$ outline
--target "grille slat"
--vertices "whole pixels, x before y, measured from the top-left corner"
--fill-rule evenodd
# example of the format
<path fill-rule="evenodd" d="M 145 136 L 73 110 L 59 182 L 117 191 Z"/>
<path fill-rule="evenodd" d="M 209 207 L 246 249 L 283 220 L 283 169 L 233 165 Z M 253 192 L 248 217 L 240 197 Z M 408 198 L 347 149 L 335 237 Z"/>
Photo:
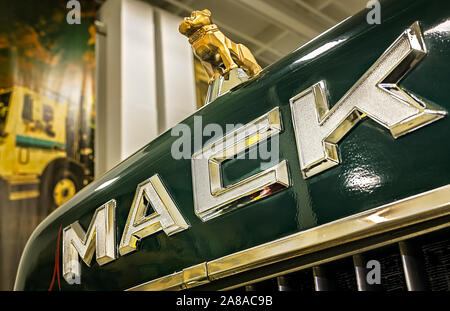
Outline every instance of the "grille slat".
<path fill-rule="evenodd" d="M 423 257 L 422 255 L 411 241 L 403 241 L 399 243 L 399 249 L 400 251 L 405 279 L 408 291 L 420 291 L 427 290 L 427 283 L 423 267 L 424 266 Z"/>
<path fill-rule="evenodd" d="M 314 287 L 316 291 L 327 291 L 334 290 L 335 288 L 333 283 L 330 277 L 330 274 L 328 270 L 323 266 L 315 266 L 314 268 L 313 266 Z"/>
<path fill-rule="evenodd" d="M 249 292 L 256 291 L 256 287 L 253 285 L 246 285 L 245 287 L 245 291 Z"/>
<path fill-rule="evenodd" d="M 277 281 L 278 291 L 292 291 L 293 289 L 290 285 L 290 283 L 289 276 L 279 276 L 281 277 L 277 277 Z"/>
<path fill-rule="evenodd" d="M 380 263 L 381 271 L 381 290 L 386 291 L 398 291 L 407 290 L 402 264 L 400 253 L 396 244 L 382 248 L 372 251 L 365 254 L 366 262 L 372 260 L 376 260 Z"/>
<path fill-rule="evenodd" d="M 353 261 L 355 272 L 357 286 L 357 290 L 360 291 L 374 291 L 381 290 L 381 286 L 374 284 L 370 284 L 368 283 L 366 277 L 367 279 L 368 270 L 366 267 L 367 260 L 365 259 L 363 254 L 357 254 L 353 256 Z"/>

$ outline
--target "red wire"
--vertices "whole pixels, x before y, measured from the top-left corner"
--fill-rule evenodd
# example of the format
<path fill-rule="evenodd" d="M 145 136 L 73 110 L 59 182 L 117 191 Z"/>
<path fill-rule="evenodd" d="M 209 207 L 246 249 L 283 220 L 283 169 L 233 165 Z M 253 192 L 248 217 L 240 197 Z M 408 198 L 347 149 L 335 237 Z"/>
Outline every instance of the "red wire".
<path fill-rule="evenodd" d="M 53 275 L 51 283 L 49 288 L 48 291 L 52 291 L 55 279 L 57 276 L 58 286 L 59 290 L 61 291 L 60 278 L 59 258 L 60 253 L 59 248 L 60 250 L 60 240 L 62 228 L 62 225 L 60 225 L 60 226 L 57 239 L 57 245 L 55 253 L 55 261 Z"/>

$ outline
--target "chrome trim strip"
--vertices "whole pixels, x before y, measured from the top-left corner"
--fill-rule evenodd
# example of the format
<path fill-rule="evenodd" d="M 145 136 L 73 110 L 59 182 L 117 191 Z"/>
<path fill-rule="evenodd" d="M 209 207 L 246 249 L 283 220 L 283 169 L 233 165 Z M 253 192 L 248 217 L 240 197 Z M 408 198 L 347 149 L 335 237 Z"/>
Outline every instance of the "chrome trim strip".
<path fill-rule="evenodd" d="M 219 289 L 222 291 L 230 290 L 244 286 L 254 284 L 272 278 L 284 275 L 313 267 L 342 259 L 351 256 L 369 251 L 389 245 L 395 244 L 395 243 L 412 238 L 438 230 L 450 227 L 450 222 L 442 223 L 435 224 L 430 227 L 420 228 L 416 231 L 412 233 L 410 232 L 405 233 L 399 237 L 382 241 L 378 241 L 373 244 L 362 246 L 357 249 L 347 250 L 323 259 L 314 260 L 307 263 L 301 263 L 294 268 L 286 269 L 280 272 L 271 273 L 262 277 L 255 278 L 250 281 L 246 281 L 234 284 L 231 286 L 225 286 Z M 438 218 L 428 220 L 430 221 L 439 220 L 439 216 Z M 412 225 L 421 225 L 419 223 Z M 406 227 L 397 229 L 406 229 Z M 353 242 L 359 242 L 357 240 Z M 308 255 L 315 254 L 313 253 Z"/>
<path fill-rule="evenodd" d="M 239 273 L 260 267 L 346 243 L 437 218 L 445 216 L 450 214 L 450 184 L 425 192 L 338 220 L 316 227 L 270 242 L 220 258 L 185 269 L 181 271 L 134 287 L 128 290 L 151 290 L 182 289 L 196 286 Z M 199 271 L 198 266 L 206 267 L 191 283 L 188 277 L 192 271 Z"/>
<path fill-rule="evenodd" d="M 162 277 L 140 285 L 127 289 L 127 291 L 149 291 L 172 290 L 180 290 L 201 285 L 209 282 L 207 275 L 207 268 L 206 263 L 200 263 L 202 264 L 195 265 L 185 269 L 180 272 L 177 272 L 167 276 Z"/>

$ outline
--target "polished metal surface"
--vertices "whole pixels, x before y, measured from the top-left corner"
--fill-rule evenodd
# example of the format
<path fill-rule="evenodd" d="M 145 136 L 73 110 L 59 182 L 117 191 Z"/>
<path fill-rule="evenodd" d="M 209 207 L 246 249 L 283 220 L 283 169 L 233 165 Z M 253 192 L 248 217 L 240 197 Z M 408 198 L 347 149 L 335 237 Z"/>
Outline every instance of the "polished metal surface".
<path fill-rule="evenodd" d="M 368 269 L 366 268 L 366 264 L 367 260 L 364 256 L 364 254 L 357 254 L 353 256 L 353 261 L 355 272 L 357 287 L 358 291 L 373 291 L 377 290 L 377 285 L 373 285 L 368 283 L 367 280 Z"/>
<path fill-rule="evenodd" d="M 304 255 L 397 229 L 445 216 L 450 214 L 450 184 L 442 187 L 423 193 L 367 211 L 286 237 L 214 260 L 206 262 L 206 270 L 204 274 L 208 278 L 203 280 L 202 284 L 233 275 L 299 256 Z M 131 290 L 160 290 L 175 287 L 179 289 L 187 287 L 183 280 L 185 271 L 181 271 L 134 287 Z M 315 288 L 322 288 L 319 281 Z M 320 276 L 319 271 L 316 271 L 316 275 Z"/>
<path fill-rule="evenodd" d="M 242 68 L 238 68 L 236 69 L 232 69 L 229 73 L 228 77 L 220 76 L 214 80 L 209 84 L 207 93 L 206 97 L 206 101 L 205 105 L 209 104 L 219 97 L 227 93 L 234 87 L 248 80 L 249 78 Z"/>
<path fill-rule="evenodd" d="M 183 271 L 174 273 L 171 275 L 160 278 L 132 288 L 128 289 L 128 291 L 142 291 L 144 290 L 149 291 L 172 290 L 180 290 L 201 285 L 205 283 L 209 282 L 207 275 L 207 268 L 206 263 L 202 263 L 197 265 L 183 269 Z"/>
<path fill-rule="evenodd" d="M 291 291 L 292 289 L 289 283 L 289 281 L 287 277 L 285 276 L 280 276 L 276 278 L 277 282 L 277 285 L 278 291 Z"/>
<path fill-rule="evenodd" d="M 388 213 L 387 222 L 384 214 L 372 214 L 373 226 L 363 227 L 365 220 L 347 223 L 343 248 L 323 235 L 323 226 L 365 212 L 370 213 L 374 208 L 449 184 L 450 161 L 450 141 L 446 136 L 450 129 L 450 118 L 446 117 L 396 141 L 389 131 L 372 120 L 361 122 L 339 142 L 340 165 L 307 179 L 302 179 L 289 99 L 322 80 L 326 81 L 331 108 L 344 95 L 413 21 L 420 21 L 428 55 L 404 77 L 399 86 L 448 111 L 450 99 L 446 84 L 450 70 L 449 19 L 450 2 L 435 0 L 386 0 L 383 6 L 383 22 L 379 25 L 368 25 L 364 14 L 358 14 L 293 52 L 279 62 L 268 67 L 251 81 L 243 83 L 224 96 L 204 107 L 182 122 L 195 131 L 195 120 L 201 117 L 205 124 L 217 124 L 223 129 L 229 124 L 246 124 L 278 106 L 283 118 L 283 131 L 280 136 L 280 159 L 289 162 L 290 188 L 212 221 L 202 222 L 194 213 L 191 161 L 171 158 L 171 147 L 175 139 L 167 132 L 145 146 L 105 175 L 98 178 L 53 213 L 37 227 L 24 250 L 16 280 L 15 290 L 47 290 L 54 266 L 60 224 L 66 226 L 78 220 L 86 229 L 96 209 L 112 197 L 117 200 L 117 230 L 121 235 L 138 184 L 158 172 L 180 211 L 192 228 L 169 237 L 161 231 L 142 240 L 138 252 L 122 257 L 102 267 L 82 268 L 83 283 L 70 285 L 62 281 L 61 290 L 120 290 L 165 277 L 197 264 L 206 262 L 209 283 L 200 287 L 222 289 L 249 284 L 350 256 L 445 227 L 450 216 L 446 214 L 448 193 L 436 190 L 442 197 L 442 202 L 417 199 L 422 210 L 406 207 L 403 216 Z M 224 186 L 232 185 L 258 171 L 256 161 L 231 161 L 222 165 Z M 201 148 L 193 142 L 187 158 Z M 295 241 L 279 241 L 298 233 Z M 317 227 L 316 237 L 307 231 Z M 322 246 L 325 250 L 316 252 Z"/>
<path fill-rule="evenodd" d="M 328 272 L 326 268 L 322 266 L 314 266 L 313 269 L 314 287 L 316 291 L 327 291 L 334 290 L 334 288 Z"/>
<path fill-rule="evenodd" d="M 189 38 L 189 42 L 192 46 L 194 55 L 200 60 L 209 78 L 210 85 L 215 80 L 221 76 L 227 77 L 230 71 L 237 68 L 243 69 L 248 76 L 252 77 L 258 74 L 262 69 L 257 62 L 249 49 L 244 44 L 236 44 L 223 34 L 212 21 L 210 11 L 206 9 L 191 12 L 190 16 L 183 19 L 179 27 L 179 32 Z"/>
<path fill-rule="evenodd" d="M 158 174 L 152 175 L 152 177 L 138 185 L 135 196 L 129 214 L 120 243 L 119 248 L 120 254 L 124 255 L 136 250 L 138 241 L 161 230 L 162 230 L 169 236 L 187 229 L 189 226 L 183 217 L 164 186 Z M 148 215 L 148 210 L 151 205 L 153 212 Z"/>
<path fill-rule="evenodd" d="M 422 291 L 427 290 L 427 283 L 424 271 L 424 265 L 423 261 L 419 257 L 421 256 L 420 251 L 416 250 L 416 246 L 411 243 L 411 241 L 402 241 L 398 243 L 402 261 L 403 270 L 408 291 Z"/>
<path fill-rule="evenodd" d="M 78 221 L 63 229 L 63 251 L 62 255 L 63 271 L 63 278 L 70 284 L 80 281 L 81 275 L 81 269 L 78 257 L 80 257 L 89 267 L 94 253 L 96 253 L 96 260 L 99 265 L 103 265 L 116 259 L 117 258 L 115 229 L 115 216 L 116 200 L 110 200 L 96 210 L 87 231 L 85 232 Z"/>
<path fill-rule="evenodd" d="M 206 221 L 255 201 L 261 199 L 290 186 L 287 161 L 284 160 L 276 165 L 225 188 L 222 183 L 222 176 L 221 165 L 226 160 L 243 153 L 245 150 L 249 150 L 249 156 L 256 154 L 251 151 L 257 152 L 256 147 L 262 142 L 280 133 L 282 129 L 281 118 L 278 107 L 260 117 L 230 133 L 192 155 L 192 169 L 194 204 L 195 213 L 201 220 Z"/>
<path fill-rule="evenodd" d="M 400 88 L 398 84 L 419 61 L 428 53 L 422 35 L 419 23 L 417 21 L 405 31 L 399 37 L 336 104 L 329 110 L 326 81 L 320 81 L 294 97 L 290 101 L 302 175 L 306 178 L 313 176 L 339 164 L 338 142 L 364 117 L 370 118 L 389 130 L 395 139 L 440 119 L 445 116 L 447 112 L 422 101 L 412 94 Z"/>

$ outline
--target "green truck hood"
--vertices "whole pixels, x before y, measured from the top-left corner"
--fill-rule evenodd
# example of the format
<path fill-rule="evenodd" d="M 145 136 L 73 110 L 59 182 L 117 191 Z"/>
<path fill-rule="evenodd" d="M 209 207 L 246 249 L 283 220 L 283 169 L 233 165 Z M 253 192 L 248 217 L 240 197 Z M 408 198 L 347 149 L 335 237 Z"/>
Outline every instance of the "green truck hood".
<path fill-rule="evenodd" d="M 257 78 L 226 94 L 181 122 L 193 129 L 194 116 L 203 116 L 203 124 L 245 124 L 279 106 L 284 128 L 280 136 L 280 161 L 287 160 L 290 182 L 290 187 L 268 197 L 203 223 L 194 212 L 191 160 L 174 160 L 171 156 L 171 146 L 177 138 L 166 132 L 86 187 L 72 199 L 45 219 L 33 233 L 23 253 L 15 285 L 15 290 L 48 290 L 54 272 L 59 230 L 77 221 L 86 229 L 98 207 L 112 199 L 116 199 L 116 240 L 120 241 L 137 185 L 155 174 L 159 174 L 190 228 L 169 237 L 161 231 L 143 239 L 138 251 L 122 256 L 116 260 L 101 266 L 93 259 L 90 268 L 81 261 L 81 284 L 69 285 L 61 276 L 61 289 L 66 290 L 124 290 L 173 273 L 195 265 L 213 260 L 375 208 L 379 206 L 447 185 L 450 181 L 450 120 L 449 116 L 395 140 L 389 131 L 371 119 L 360 122 L 338 145 L 341 163 L 321 173 L 305 179 L 301 172 L 289 100 L 322 79 L 327 83 L 330 106 L 334 105 L 402 33 L 415 22 L 419 22 L 428 53 L 399 83 L 402 88 L 442 110 L 450 111 L 450 93 L 448 89 L 450 78 L 450 1 L 402 1 L 382 1 L 382 20 L 380 25 L 369 25 L 366 21 L 367 10 L 350 18 L 263 70 Z M 229 164 L 224 173 L 224 183 L 233 183 L 260 170 L 253 161 L 241 161 Z"/>

